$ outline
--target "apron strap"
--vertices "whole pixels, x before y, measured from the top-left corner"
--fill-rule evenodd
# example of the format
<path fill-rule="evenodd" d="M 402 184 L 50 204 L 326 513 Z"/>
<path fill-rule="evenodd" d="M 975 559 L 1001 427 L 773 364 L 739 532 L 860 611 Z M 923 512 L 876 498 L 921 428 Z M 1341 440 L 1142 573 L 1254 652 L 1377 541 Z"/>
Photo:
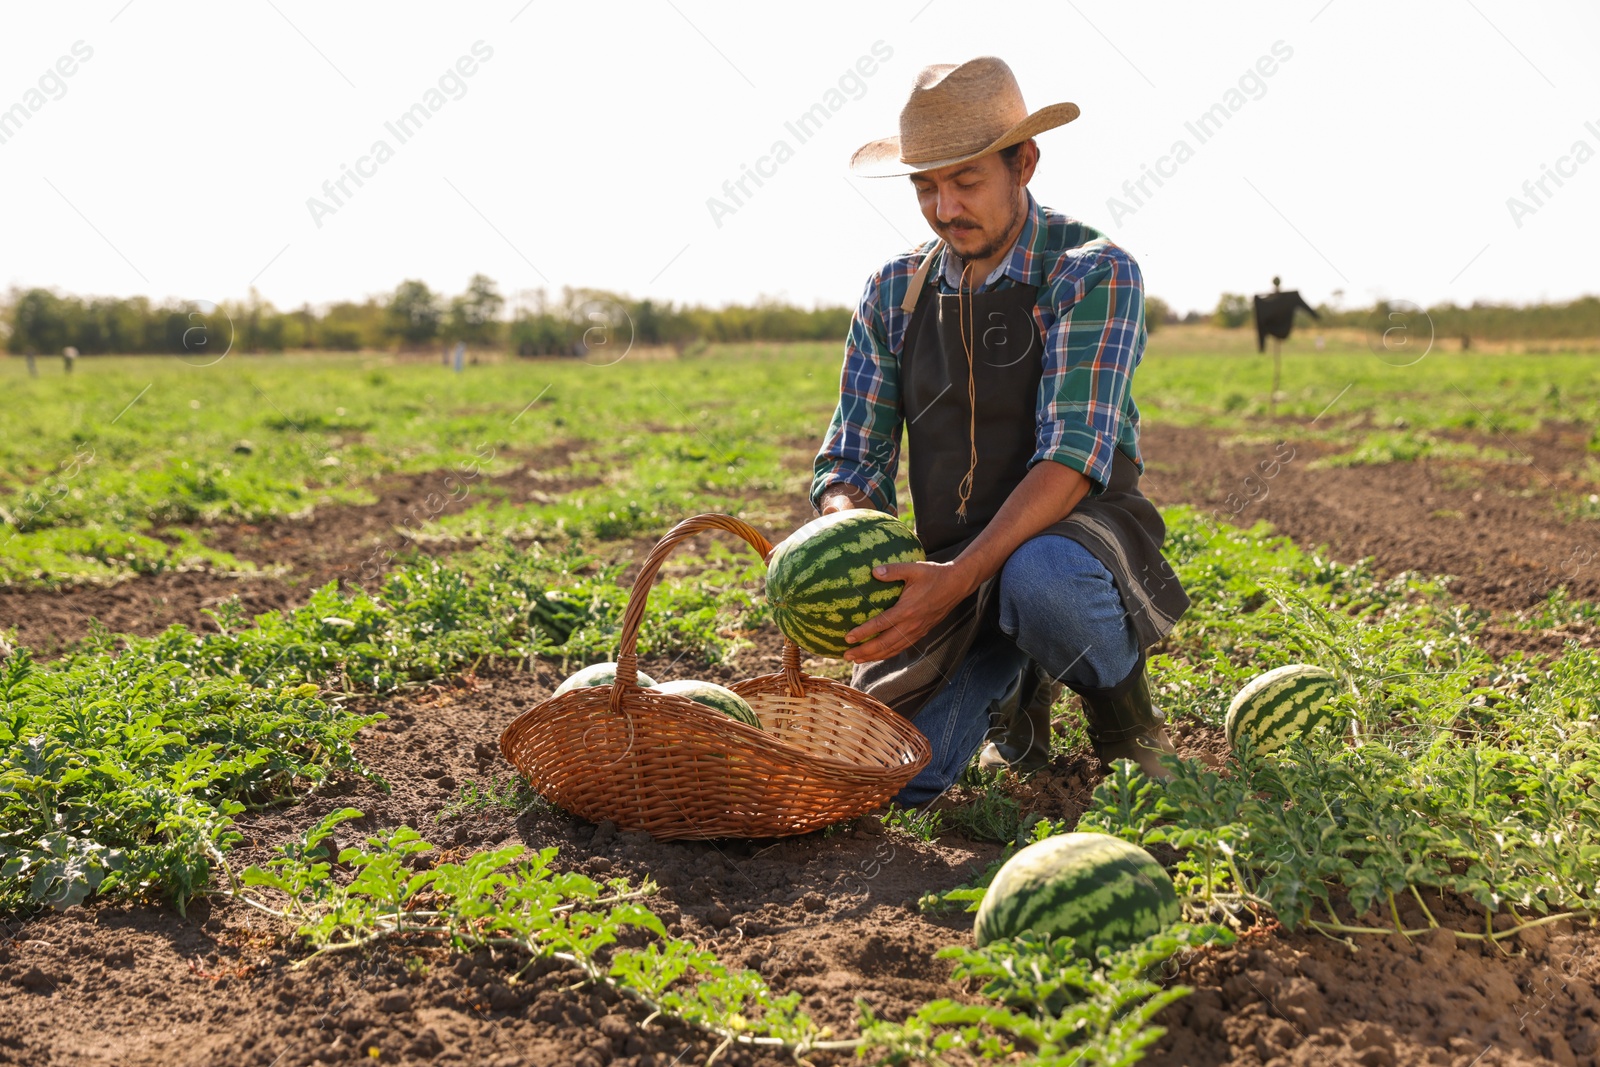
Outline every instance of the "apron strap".
<path fill-rule="evenodd" d="M 930 268 L 937 254 L 943 248 L 943 242 L 940 238 L 929 251 L 913 276 L 906 295 L 901 306 L 902 310 L 909 314 L 914 311 L 927 277 Z"/>

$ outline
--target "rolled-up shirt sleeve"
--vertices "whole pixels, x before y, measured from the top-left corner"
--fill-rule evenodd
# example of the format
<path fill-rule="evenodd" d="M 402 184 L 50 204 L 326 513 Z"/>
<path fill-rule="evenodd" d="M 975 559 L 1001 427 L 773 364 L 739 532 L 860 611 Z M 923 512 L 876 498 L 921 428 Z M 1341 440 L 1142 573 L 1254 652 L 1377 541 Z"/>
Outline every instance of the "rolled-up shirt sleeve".
<path fill-rule="evenodd" d="M 1040 325 L 1045 338 L 1042 375 L 1037 406 L 1037 449 L 1029 465 L 1051 459 L 1081 472 L 1091 480 L 1091 496 L 1100 494 L 1109 481 L 1113 456 L 1122 435 L 1132 376 L 1141 358 L 1146 338 L 1143 279 L 1138 265 L 1124 250 L 1101 240 L 1062 257 L 1050 282 L 1051 298 L 1040 303 Z"/>
<path fill-rule="evenodd" d="M 896 513 L 895 480 L 898 466 L 901 426 L 898 359 L 890 350 L 880 299 L 884 275 L 880 270 L 869 280 L 847 336 L 840 385 L 840 398 L 825 439 L 815 459 L 810 499 L 814 507 L 819 507 L 822 494 L 831 485 L 844 482 L 862 491 L 879 510 Z"/>

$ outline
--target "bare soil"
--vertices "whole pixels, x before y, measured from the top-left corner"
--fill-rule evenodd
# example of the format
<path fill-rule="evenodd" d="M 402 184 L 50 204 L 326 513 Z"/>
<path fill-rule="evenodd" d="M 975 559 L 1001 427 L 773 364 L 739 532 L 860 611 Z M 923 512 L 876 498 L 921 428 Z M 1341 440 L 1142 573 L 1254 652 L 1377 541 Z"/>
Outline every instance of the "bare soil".
<path fill-rule="evenodd" d="M 1296 441 L 1293 457 L 1264 478 L 1274 459 L 1291 453 L 1254 438 L 1244 440 L 1202 429 L 1157 424 L 1145 426 L 1140 445 L 1148 458 L 1142 489 L 1159 505 L 1187 503 L 1244 526 L 1262 519 L 1303 546 L 1326 546 L 1331 557 L 1348 562 L 1372 556 L 1374 569 L 1386 577 L 1405 571 L 1451 576 L 1447 587 L 1460 599 L 1497 617 L 1486 636 L 1490 652 L 1557 653 L 1568 638 L 1590 647 L 1600 640 L 1592 626 L 1547 633 L 1519 631 L 1507 625 L 1510 615 L 1539 606 L 1553 589 L 1564 585 L 1573 598 L 1600 602 L 1600 523 L 1564 521 L 1560 502 L 1600 488 L 1575 474 L 1589 457 L 1586 428 L 1549 429 L 1535 436 L 1469 439 L 1529 459 L 1521 464 L 1431 460 L 1349 468 L 1314 469 L 1311 462 L 1336 449 Z"/>
<path fill-rule="evenodd" d="M 10 925 L 0 952 L 0 1063 L 76 1065 L 398 1063 L 657 1065 L 703 1062 L 713 1045 L 601 991 L 574 987 L 572 973 L 546 967 L 516 986 L 505 980 L 520 962 L 401 946 L 292 967 L 304 954 L 269 917 L 221 898 L 194 903 L 186 917 L 157 906 L 92 906 Z M 561 848 L 561 864 L 597 876 L 653 877 L 663 889 L 652 905 L 675 932 L 761 973 L 780 991 L 797 990 L 818 1021 L 851 1034 L 858 998 L 893 1019 L 934 998 L 976 994 L 952 985 L 937 948 L 969 938 L 969 917 L 921 915 L 916 897 L 965 882 L 999 854 L 999 846 L 948 833 L 929 845 L 861 819 L 828 832 L 784 840 L 662 843 L 545 809 L 452 808 L 464 785 L 510 778 L 495 741 L 509 720 L 550 693 L 558 677 L 544 670 L 467 679 L 372 706 L 391 716 L 359 739 L 360 758 L 393 786 L 387 793 L 365 779 L 343 778 L 298 806 L 243 818 L 246 844 L 230 858 L 235 867 L 267 858 L 272 847 L 336 806 L 364 810 L 363 828 L 413 824 L 449 858 L 507 840 Z M 1366 939 L 1352 947 L 1314 935 L 1262 927 L 1234 946 L 1174 961 L 1174 978 L 1197 990 L 1162 1014 L 1169 1032 L 1147 1062 L 1164 1066 L 1600 1064 L 1600 933 L 1562 923 L 1526 933 L 1500 950 L 1447 937 Z M 1325 543 L 1340 560 L 1375 554 L 1381 572 L 1413 569 L 1458 575 L 1456 590 L 1479 607 L 1521 611 L 1564 581 L 1583 598 L 1600 599 L 1594 562 L 1570 575 L 1569 554 L 1590 532 L 1561 522 L 1548 495 L 1527 494 L 1527 469 L 1482 464 L 1473 489 L 1442 464 L 1318 472 L 1296 458 L 1240 517 L 1264 517 L 1304 544 Z M 1257 461 L 1256 446 L 1230 447 L 1206 432 L 1147 427 L 1148 493 L 1158 502 L 1219 506 Z M 1076 819 L 1102 771 L 1095 759 L 1066 755 L 1014 791 L 1026 808 L 1054 818 Z M 776 643 L 764 641 L 703 676 L 722 682 L 775 669 Z M 1183 754 L 1216 762 L 1226 745 L 1209 727 L 1178 722 L 1174 733 Z M 262 543 L 280 559 L 305 532 L 289 525 Z M 719 1063 L 780 1064 L 787 1058 L 731 1050 Z M 665 662 L 641 665 L 661 678 L 685 673 Z M 1471 919 L 1440 903 L 1435 909 L 1469 929 Z M 1464 519 L 1435 519 L 1433 511 L 1460 511 Z M 381 535 L 395 519 L 370 524 Z"/>
<path fill-rule="evenodd" d="M 440 554 L 464 547 L 458 543 L 420 544 L 407 535 L 433 519 L 463 511 L 494 494 L 513 504 L 545 501 L 590 482 L 550 473 L 568 465 L 569 448 L 560 446 L 525 458 L 511 472 L 470 482 L 444 470 L 384 477 L 370 486 L 378 501 L 368 506 L 333 505 L 316 508 L 307 518 L 207 526 L 199 531 L 210 546 L 257 565 L 259 571 L 233 574 L 194 570 L 131 578 L 112 585 L 68 585 L 55 588 L 0 586 L 0 627 L 17 626 L 19 642 L 46 656 L 83 637 L 93 617 L 115 632 L 147 636 L 179 623 L 199 632 L 215 625 L 205 611 L 237 595 L 247 617 L 301 605 L 313 590 L 331 581 L 372 586 L 388 572 L 394 559 L 411 552 Z"/>

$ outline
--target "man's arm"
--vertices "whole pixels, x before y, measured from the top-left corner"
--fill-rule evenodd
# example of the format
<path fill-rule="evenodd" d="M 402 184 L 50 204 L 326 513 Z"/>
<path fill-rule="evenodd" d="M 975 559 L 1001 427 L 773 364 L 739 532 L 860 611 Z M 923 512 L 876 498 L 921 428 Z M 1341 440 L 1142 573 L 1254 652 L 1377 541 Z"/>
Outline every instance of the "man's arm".
<path fill-rule="evenodd" d="M 1064 256 L 1050 283 L 1046 328 L 1042 378 L 1036 415 L 1037 445 L 1031 466 L 1050 459 L 1079 471 L 1092 480 L 1091 494 L 1101 493 L 1109 481 L 1113 459 L 1126 416 L 1132 376 L 1142 356 L 1146 337 L 1143 278 L 1137 263 L 1124 250 L 1101 240 Z"/>
<path fill-rule="evenodd" d="M 904 581 L 906 586 L 895 606 L 845 635 L 848 643 L 861 642 L 844 657 L 856 663 L 895 656 L 923 636 L 969 594 L 997 572 L 1019 545 L 1068 515 L 1086 495 L 1101 492 L 1107 482 L 1132 375 L 1144 343 L 1143 286 L 1136 263 L 1120 249 L 1112 246 L 1097 250 L 1091 258 L 1066 259 L 1053 284 L 1037 415 L 1038 446 L 1027 474 L 990 523 L 956 560 L 946 563 L 908 563 L 875 568 L 874 576 L 884 581 Z"/>
<path fill-rule="evenodd" d="M 847 336 L 840 382 L 840 398 L 827 435 L 816 457 L 810 497 L 814 507 L 825 514 L 846 507 L 873 507 L 893 514 L 896 510 L 894 481 L 898 467 L 900 432 L 899 363 L 891 348 L 883 302 L 890 296 L 890 271 L 886 267 L 869 279 Z"/>

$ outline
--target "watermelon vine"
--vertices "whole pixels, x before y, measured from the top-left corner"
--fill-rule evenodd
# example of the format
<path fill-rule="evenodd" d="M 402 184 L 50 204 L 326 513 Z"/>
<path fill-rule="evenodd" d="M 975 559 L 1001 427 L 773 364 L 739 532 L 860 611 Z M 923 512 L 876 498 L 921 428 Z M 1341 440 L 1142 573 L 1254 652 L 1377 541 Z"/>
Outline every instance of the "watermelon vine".
<path fill-rule="evenodd" d="M 815 1052 L 855 1053 L 881 1063 L 942 1062 L 948 1053 L 1009 1060 L 1026 1050 L 1029 1063 L 1133 1063 L 1164 1033 L 1153 1018 L 1190 989 L 1157 981 L 1159 965 L 1180 953 L 1234 939 L 1224 927 L 1178 923 L 1119 952 L 1103 950 L 1094 958 L 1077 951 L 1071 938 L 1041 939 L 1028 934 L 975 949 L 948 947 L 939 955 L 956 961 L 952 979 L 982 981 L 983 1003 L 934 1000 L 900 1023 L 878 1018 L 862 1003 L 859 1036 L 839 1039 L 799 1009 L 800 994 L 776 994 L 755 971 L 731 971 L 710 952 L 668 934 L 662 921 L 642 903 L 656 888 L 616 879 L 603 883 L 554 869 L 555 847 L 534 852 L 516 844 L 429 867 L 416 861 L 433 847 L 409 826 L 387 830 L 337 854 L 337 861 L 355 872 L 347 883 L 335 878 L 328 844 L 337 826 L 362 814 L 345 808 L 323 817 L 265 864 L 245 871 L 235 895 L 250 906 L 291 921 L 312 951 L 294 965 L 301 968 L 321 956 L 372 950 L 387 941 L 412 947 L 432 942 L 466 953 L 482 948 L 509 955 L 510 985 L 523 980 L 542 960 L 569 967 L 585 982 L 608 985 L 646 1012 L 642 1027 L 668 1016 L 715 1041 L 708 1064 L 733 1045 L 787 1051 L 803 1064 Z M 650 939 L 642 948 L 618 947 L 631 931 Z"/>

